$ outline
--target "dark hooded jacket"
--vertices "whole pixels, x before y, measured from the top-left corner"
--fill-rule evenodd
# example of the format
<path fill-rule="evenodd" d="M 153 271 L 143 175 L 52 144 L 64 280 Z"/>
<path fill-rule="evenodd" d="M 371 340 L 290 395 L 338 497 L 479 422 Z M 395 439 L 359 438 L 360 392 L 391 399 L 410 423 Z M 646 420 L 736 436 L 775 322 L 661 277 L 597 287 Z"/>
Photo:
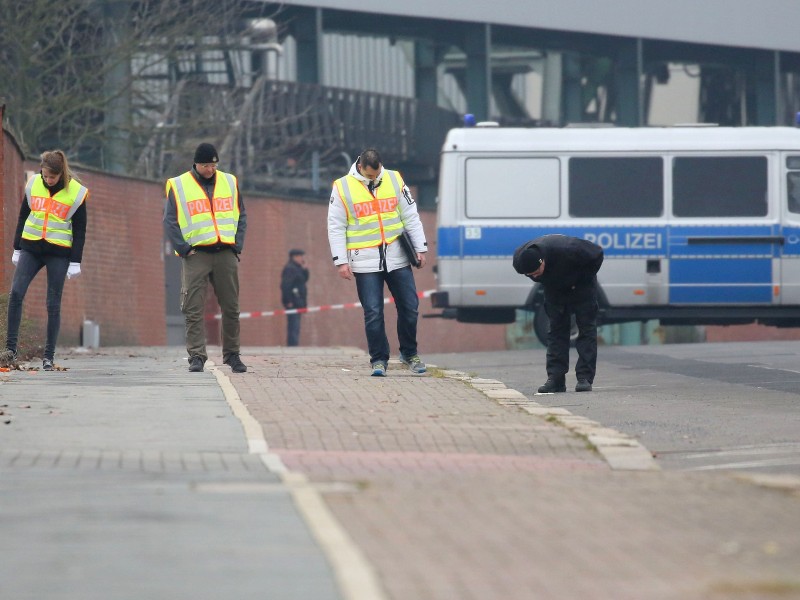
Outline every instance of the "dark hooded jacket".
<path fill-rule="evenodd" d="M 603 263 L 604 255 L 601 247 L 587 240 L 556 234 L 551 234 L 537 238 L 522 245 L 515 251 L 513 264 L 517 270 L 521 254 L 534 245 L 541 253 L 544 263 L 544 271 L 541 276 L 531 279 L 543 285 L 546 302 L 554 304 L 572 304 L 587 301 L 595 297 L 597 282 L 596 275 Z"/>
<path fill-rule="evenodd" d="M 284 266 L 281 277 L 281 300 L 284 307 L 288 309 L 307 308 L 307 288 L 306 284 L 309 278 L 309 270 L 291 259 Z"/>

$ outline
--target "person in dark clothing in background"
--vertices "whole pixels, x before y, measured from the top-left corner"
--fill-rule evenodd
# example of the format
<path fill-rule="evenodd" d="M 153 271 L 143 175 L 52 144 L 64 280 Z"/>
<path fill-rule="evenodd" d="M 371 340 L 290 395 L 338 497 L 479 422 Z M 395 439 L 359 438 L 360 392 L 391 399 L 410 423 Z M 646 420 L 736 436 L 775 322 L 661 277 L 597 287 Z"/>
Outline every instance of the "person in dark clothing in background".
<path fill-rule="evenodd" d="M 569 368 L 571 317 L 574 313 L 579 334 L 576 343 L 578 358 L 575 369 L 577 381 L 576 392 L 591 392 L 596 370 L 597 348 L 597 274 L 605 257 L 601 247 L 589 241 L 562 235 L 553 234 L 543 236 L 526 243 L 517 248 L 513 257 L 514 270 L 543 285 L 545 300 L 544 307 L 550 322 L 546 358 L 547 382 L 538 388 L 539 393 L 566 392 L 565 376 Z"/>
<path fill-rule="evenodd" d="M 289 259 L 282 272 L 281 279 L 281 302 L 286 310 L 307 308 L 307 290 L 306 283 L 309 278 L 309 272 L 305 260 L 305 251 L 301 249 L 292 249 L 289 253 Z M 287 346 L 299 346 L 301 318 L 300 313 L 287 314 Z"/>

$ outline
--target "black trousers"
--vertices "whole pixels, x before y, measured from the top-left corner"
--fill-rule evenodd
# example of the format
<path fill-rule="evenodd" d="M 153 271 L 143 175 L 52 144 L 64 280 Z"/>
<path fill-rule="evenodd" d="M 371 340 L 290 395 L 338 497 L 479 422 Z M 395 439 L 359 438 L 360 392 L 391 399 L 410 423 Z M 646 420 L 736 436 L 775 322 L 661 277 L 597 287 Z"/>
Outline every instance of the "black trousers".
<path fill-rule="evenodd" d="M 576 347 L 578 358 L 575 369 L 576 379 L 586 379 L 589 383 L 593 382 L 596 371 L 597 349 L 597 319 L 598 305 L 595 298 L 575 303 L 558 304 L 546 302 L 544 307 L 550 323 L 546 359 L 546 366 L 548 378 L 562 381 L 569 369 L 569 361 L 571 318 L 574 313 L 578 332 Z"/>
<path fill-rule="evenodd" d="M 299 345 L 301 318 L 302 315 L 298 313 L 287 314 L 287 346 L 291 347 Z"/>

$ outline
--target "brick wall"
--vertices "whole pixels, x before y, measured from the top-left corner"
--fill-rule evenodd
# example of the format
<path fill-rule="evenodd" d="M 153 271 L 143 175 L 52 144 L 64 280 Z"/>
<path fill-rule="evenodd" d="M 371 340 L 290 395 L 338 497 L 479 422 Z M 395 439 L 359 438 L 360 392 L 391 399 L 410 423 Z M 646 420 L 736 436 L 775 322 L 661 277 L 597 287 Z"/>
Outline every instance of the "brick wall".
<path fill-rule="evenodd" d="M 17 222 L 19 206 L 19 201 L 24 191 L 24 172 L 22 155 L 13 138 L 3 130 L 0 139 L 0 194 L 2 194 L 2 210 L 0 210 L 0 233 L 3 237 L 3 243 L 0 249 L 0 281 L 9 283 L 4 285 L 5 291 L 10 288 L 10 284 L 13 273 L 13 266 L 11 261 L 13 237 Z M 3 108 L 0 104 L 0 120 L 2 120 Z"/>
<path fill-rule="evenodd" d="M 247 238 L 240 268 L 241 289 L 240 304 L 242 312 L 280 309 L 280 273 L 288 258 L 288 250 L 295 247 L 304 248 L 310 272 L 309 289 L 309 306 L 358 302 L 354 281 L 340 279 L 331 261 L 326 228 L 327 204 L 248 196 L 245 200 L 248 216 Z M 442 319 L 420 318 L 418 336 L 420 352 L 506 349 L 506 328 L 502 326 L 461 324 Z M 308 313 L 302 317 L 301 344 L 316 346 L 345 345 L 365 348 L 362 312 L 359 308 Z M 242 320 L 242 343 L 246 345 L 285 345 L 286 317 L 276 316 Z M 435 250 L 435 213 L 423 210 L 422 218 L 431 251 Z M 429 265 L 416 273 L 418 291 L 436 288 L 433 273 Z M 397 352 L 395 306 L 386 305 L 386 322 L 393 351 Z M 420 315 L 435 313 L 428 299 L 421 299 Z"/>
<path fill-rule="evenodd" d="M 113 176 L 77 167 L 75 174 L 89 188 L 87 242 L 84 250 L 81 276 L 65 283 L 62 299 L 62 325 L 59 343 L 63 345 L 79 344 L 81 327 L 85 318 L 101 324 L 101 345 L 162 345 L 166 338 L 164 287 L 164 271 L 161 250 L 160 214 L 163 201 L 156 184 Z M 3 244 L 4 268 L 10 264 L 14 231 L 24 191 L 24 178 L 21 174 L 15 183 L 3 182 L 5 216 L 7 223 Z M 46 278 L 43 273 L 35 278 L 26 296 L 24 307 L 24 316 L 45 323 Z M 38 169 L 38 163 L 23 162 L 15 167 L 21 172 Z M 10 289 L 13 270 L 6 268 L 4 274 L 5 290 Z"/>
<path fill-rule="evenodd" d="M 90 319 L 100 324 L 101 345 L 162 345 L 166 343 L 166 313 L 164 259 L 162 235 L 163 183 L 112 175 L 78 167 L 74 169 L 90 190 L 87 239 L 80 278 L 66 281 L 62 304 L 61 345 L 78 345 L 83 319 Z M 326 232 L 327 203 L 245 195 L 249 227 L 240 269 L 240 307 L 243 312 L 280 309 L 280 274 L 291 247 L 305 248 L 311 274 L 309 285 L 310 306 L 356 302 L 355 282 L 339 279 L 331 261 Z M 14 231 L 24 190 L 24 170 L 38 170 L 38 163 L 24 160 L 13 138 L 4 131 L 0 148 L 0 191 L 2 195 L 0 271 L 5 292 L 10 289 L 13 271 L 10 261 Z M 466 325 L 440 319 L 419 319 L 419 352 L 505 349 L 507 328 L 500 326 Z M 365 348 L 362 311 L 358 309 L 324 311 L 303 315 L 301 344 L 317 346 L 345 345 Z M 285 316 L 242 320 L 242 345 L 281 345 L 285 343 Z M 24 303 L 25 316 L 45 323 L 45 278 L 41 275 L 34 280 Z M 393 352 L 397 353 L 395 307 L 388 304 L 386 321 Z M 426 211 L 422 216 L 431 250 L 435 250 L 435 214 Z M 431 266 L 416 273 L 419 291 L 435 288 Z M 433 313 L 428 299 L 422 299 L 421 314 Z M 209 312 L 217 312 L 216 304 L 209 301 Z M 211 330 L 209 340 L 219 339 Z"/>
<path fill-rule="evenodd" d="M 100 323 L 101 345 L 162 345 L 166 343 L 165 275 L 162 235 L 163 184 L 78 168 L 77 172 L 91 191 L 87 239 L 81 277 L 66 282 L 62 304 L 61 345 L 78 345 L 83 319 L 90 319 Z M 241 284 L 240 303 L 242 312 L 280 309 L 279 275 L 292 247 L 304 248 L 310 269 L 309 302 L 311 306 L 357 302 L 354 282 L 341 281 L 332 265 L 327 241 L 326 224 L 327 204 L 246 195 L 249 227 L 240 272 Z M 24 170 L 38 170 L 38 163 L 25 161 L 13 137 L 4 131 L 0 143 L 0 236 L 0 277 L 4 291 L 9 291 L 13 274 L 11 259 L 13 236 L 25 185 Z M 446 320 L 420 318 L 419 327 L 420 353 L 503 349 L 507 347 L 505 326 L 460 324 Z M 304 314 L 300 343 L 317 346 L 347 345 L 365 348 L 362 313 L 359 308 Z M 707 341 L 800 339 L 800 329 L 779 329 L 754 325 L 706 328 Z M 285 343 L 285 316 L 243 319 L 241 336 L 243 345 L 281 345 Z M 45 277 L 37 276 L 30 289 L 24 307 L 26 317 L 45 323 Z M 433 258 L 435 251 L 435 214 L 429 211 L 421 213 Z M 417 273 L 417 287 L 421 291 L 436 287 L 430 265 Z M 392 346 L 396 353 L 395 306 L 387 305 L 386 320 Z M 421 301 L 421 315 L 434 313 L 427 298 Z M 209 331 L 209 341 L 219 340 L 216 330 Z M 212 299 L 207 310 L 212 314 L 218 310 Z"/>
<path fill-rule="evenodd" d="M 777 328 L 754 324 L 746 325 L 724 326 L 706 326 L 706 342 L 760 341 L 795 340 L 800 339 L 800 329 L 796 328 Z"/>

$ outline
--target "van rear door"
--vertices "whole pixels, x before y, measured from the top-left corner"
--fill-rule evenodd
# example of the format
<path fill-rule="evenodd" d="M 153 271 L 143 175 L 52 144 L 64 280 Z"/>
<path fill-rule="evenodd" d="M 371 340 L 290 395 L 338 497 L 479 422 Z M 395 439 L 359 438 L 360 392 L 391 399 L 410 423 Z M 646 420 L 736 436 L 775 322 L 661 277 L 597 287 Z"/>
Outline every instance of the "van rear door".
<path fill-rule="evenodd" d="M 769 199 L 776 197 L 775 185 L 770 186 L 770 166 L 778 159 L 767 154 L 719 153 L 705 155 L 676 155 L 671 158 L 671 218 L 669 228 L 669 303 L 678 305 L 697 304 L 771 304 L 779 302 L 780 260 L 782 237 L 777 203 Z"/>
<path fill-rule="evenodd" d="M 782 278 L 781 292 L 780 296 L 782 305 L 800 305 L 800 154 L 790 154 L 785 156 L 781 170 L 784 189 L 782 193 L 782 209 L 784 217 L 783 227 L 784 243 L 782 250 L 781 272 Z"/>

